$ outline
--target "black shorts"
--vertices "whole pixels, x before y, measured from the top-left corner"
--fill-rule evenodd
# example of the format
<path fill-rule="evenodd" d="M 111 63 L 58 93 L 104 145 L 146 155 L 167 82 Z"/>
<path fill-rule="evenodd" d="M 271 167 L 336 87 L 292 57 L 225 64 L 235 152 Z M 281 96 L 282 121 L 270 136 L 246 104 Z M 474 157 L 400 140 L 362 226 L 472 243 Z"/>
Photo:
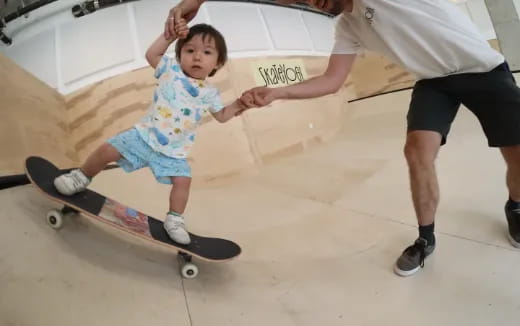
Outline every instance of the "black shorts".
<path fill-rule="evenodd" d="M 442 136 L 442 144 L 444 144 L 453 121 L 461 104 L 463 104 L 476 115 L 484 131 L 490 147 L 506 147 L 520 144 L 520 90 L 506 62 L 487 73 L 466 73 L 431 79 L 419 80 L 414 88 L 407 118 L 408 126 L 408 131 L 426 130 L 439 132 Z"/>

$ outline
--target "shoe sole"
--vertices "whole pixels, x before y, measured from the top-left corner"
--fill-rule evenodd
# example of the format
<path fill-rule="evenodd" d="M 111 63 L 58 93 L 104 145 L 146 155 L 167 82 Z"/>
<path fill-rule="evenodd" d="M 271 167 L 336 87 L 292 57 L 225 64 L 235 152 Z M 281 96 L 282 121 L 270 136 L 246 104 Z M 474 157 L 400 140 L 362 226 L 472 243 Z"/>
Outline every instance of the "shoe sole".
<path fill-rule="evenodd" d="M 520 249 L 520 243 L 513 239 L 513 238 L 508 232 L 508 238 L 512 246 L 514 246 L 516 248 Z"/>
<path fill-rule="evenodd" d="M 397 267 L 397 265 L 394 265 L 394 272 L 399 276 L 403 277 L 407 277 L 412 275 L 419 271 L 420 267 L 420 266 L 417 267 L 411 270 L 407 271 L 402 270 Z"/>

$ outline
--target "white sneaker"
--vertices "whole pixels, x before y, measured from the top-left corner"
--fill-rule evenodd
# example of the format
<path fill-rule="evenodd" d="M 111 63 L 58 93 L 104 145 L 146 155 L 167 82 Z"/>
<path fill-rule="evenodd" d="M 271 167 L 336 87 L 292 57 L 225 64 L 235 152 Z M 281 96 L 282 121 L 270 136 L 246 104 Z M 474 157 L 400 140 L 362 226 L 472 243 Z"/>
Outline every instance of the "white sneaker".
<path fill-rule="evenodd" d="M 80 169 L 76 169 L 66 174 L 61 175 L 54 180 L 54 184 L 59 193 L 63 195 L 69 196 L 84 191 L 90 183 L 89 177 L 86 177 Z"/>
<path fill-rule="evenodd" d="M 168 213 L 165 220 L 164 224 L 164 228 L 172 240 L 180 244 L 186 245 L 190 243 L 190 237 L 188 233 L 185 229 L 184 221 L 184 217 Z"/>

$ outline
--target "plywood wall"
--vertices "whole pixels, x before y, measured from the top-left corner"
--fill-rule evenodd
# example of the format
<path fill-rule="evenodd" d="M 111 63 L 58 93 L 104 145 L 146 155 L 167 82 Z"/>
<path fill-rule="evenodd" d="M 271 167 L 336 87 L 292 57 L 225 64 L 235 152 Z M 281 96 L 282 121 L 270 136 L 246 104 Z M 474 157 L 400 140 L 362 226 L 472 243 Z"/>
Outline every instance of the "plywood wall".
<path fill-rule="evenodd" d="M 380 54 L 371 52 L 367 52 L 358 56 L 350 75 L 352 82 L 352 91 L 355 98 L 361 98 L 368 97 L 395 90 L 399 90 L 411 87 L 416 83 L 416 77 L 399 65 L 390 61 Z M 497 40 L 489 40 L 490 46 L 498 51 L 501 51 Z"/>
<path fill-rule="evenodd" d="M 60 94 L 19 67 L 6 57 L 0 54 L 0 150 L 0 176 L 7 175 L 20 174 L 24 172 L 23 162 L 28 155 L 43 155 L 63 166 L 68 166 L 78 159 L 69 142 L 68 123 L 66 117 L 65 102 Z"/>

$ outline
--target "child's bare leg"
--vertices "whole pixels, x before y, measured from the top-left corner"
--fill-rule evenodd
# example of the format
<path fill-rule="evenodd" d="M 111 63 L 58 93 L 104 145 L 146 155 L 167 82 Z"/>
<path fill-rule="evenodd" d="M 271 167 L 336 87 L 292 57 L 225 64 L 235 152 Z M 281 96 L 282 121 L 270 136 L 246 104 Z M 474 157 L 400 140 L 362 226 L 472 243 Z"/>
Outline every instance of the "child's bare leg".
<path fill-rule="evenodd" d="M 187 177 L 172 177 L 172 184 L 173 184 L 170 195 L 170 211 L 182 215 L 184 212 L 188 201 L 191 182 L 191 178 Z"/>
<path fill-rule="evenodd" d="M 59 193 L 70 196 L 83 191 L 87 188 L 91 181 L 91 178 L 96 175 L 110 162 L 118 160 L 121 156 L 115 148 L 107 143 L 105 143 L 99 147 L 91 154 L 83 165 L 80 170 L 76 169 L 73 170 L 68 173 L 61 175 L 54 180 L 54 185 Z"/>
<path fill-rule="evenodd" d="M 92 152 L 84 163 L 81 168 L 82 172 L 88 177 L 91 178 L 95 176 L 105 168 L 108 163 L 116 161 L 121 158 L 121 154 L 111 145 L 107 143 L 103 143 L 102 145 L 97 148 L 94 152 Z"/>
<path fill-rule="evenodd" d="M 185 210 L 188 200 L 191 182 L 191 178 L 187 177 L 172 177 L 172 182 L 173 184 L 170 195 L 170 211 L 167 215 L 164 223 L 164 227 L 170 237 L 175 241 L 181 244 L 189 244 L 191 240 L 189 235 L 185 228 L 183 214 Z"/>

